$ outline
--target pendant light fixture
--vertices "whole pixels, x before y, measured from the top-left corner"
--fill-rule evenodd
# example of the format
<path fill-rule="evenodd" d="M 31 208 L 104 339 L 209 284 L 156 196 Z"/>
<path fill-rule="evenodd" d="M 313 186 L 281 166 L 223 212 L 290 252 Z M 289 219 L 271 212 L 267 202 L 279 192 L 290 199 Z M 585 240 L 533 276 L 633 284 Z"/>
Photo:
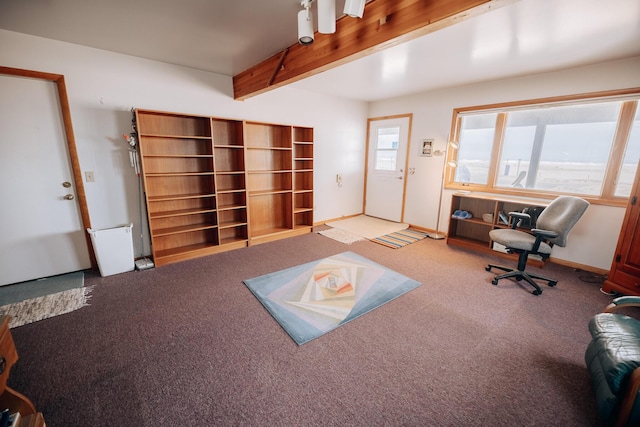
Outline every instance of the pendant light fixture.
<path fill-rule="evenodd" d="M 364 0 L 346 0 L 344 7 L 344 14 L 356 18 L 363 18 L 364 9 L 366 1 Z"/>
<path fill-rule="evenodd" d="M 313 26 L 312 13 L 310 9 L 312 0 L 301 0 L 301 6 L 305 9 L 298 12 L 298 39 L 300 44 L 305 45 L 311 45 L 314 41 L 314 33 Z"/>
<path fill-rule="evenodd" d="M 335 0 L 317 0 L 318 26 L 318 32 L 324 34 L 331 34 L 335 33 L 336 29 L 336 13 Z"/>
<path fill-rule="evenodd" d="M 311 4 L 315 1 L 317 1 L 318 27 L 318 32 L 322 34 L 332 34 L 336 32 L 336 1 L 334 0 L 301 0 L 301 5 L 304 9 L 298 12 L 298 39 L 300 44 L 305 45 L 311 45 L 314 41 L 313 13 L 311 11 Z M 366 0 L 346 0 L 344 6 L 344 14 L 357 18 L 362 18 L 364 11 Z"/>

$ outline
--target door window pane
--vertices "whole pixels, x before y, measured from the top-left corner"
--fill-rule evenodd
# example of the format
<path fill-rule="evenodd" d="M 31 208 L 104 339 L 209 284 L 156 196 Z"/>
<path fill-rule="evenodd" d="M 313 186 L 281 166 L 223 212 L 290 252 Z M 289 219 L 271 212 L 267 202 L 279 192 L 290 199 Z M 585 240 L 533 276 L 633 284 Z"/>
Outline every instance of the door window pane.
<path fill-rule="evenodd" d="M 628 197 L 630 196 L 632 187 L 636 173 L 637 167 L 640 160 L 640 108 L 636 107 L 636 111 L 629 138 L 626 147 L 621 168 L 618 175 L 615 192 L 615 196 Z"/>
<path fill-rule="evenodd" d="M 455 172 L 454 181 L 463 184 L 487 184 L 493 143 L 494 139 L 497 113 L 481 114 L 463 117 L 459 134 L 459 145 L 457 157 L 457 165 Z"/>
<path fill-rule="evenodd" d="M 576 194 L 593 195 L 601 194 L 603 181 L 617 125 L 621 102 L 609 102 L 596 104 L 553 107 L 509 112 L 498 170 L 497 187 L 516 187 Z"/>
<path fill-rule="evenodd" d="M 398 150 L 400 133 L 400 127 L 390 127 L 388 128 L 379 128 L 377 131 L 375 166 L 375 171 L 396 171 Z"/>

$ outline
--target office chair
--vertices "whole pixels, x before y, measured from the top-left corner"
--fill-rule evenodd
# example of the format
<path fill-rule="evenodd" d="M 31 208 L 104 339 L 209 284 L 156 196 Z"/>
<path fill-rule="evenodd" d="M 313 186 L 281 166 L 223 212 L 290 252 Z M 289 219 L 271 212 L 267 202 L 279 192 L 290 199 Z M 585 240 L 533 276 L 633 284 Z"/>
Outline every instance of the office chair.
<path fill-rule="evenodd" d="M 562 247 L 566 246 L 568 233 L 582 216 L 589 205 L 588 201 L 572 196 L 560 196 L 551 202 L 539 215 L 535 227 L 527 232 L 515 229 L 531 219 L 529 214 L 518 212 L 510 212 L 511 222 L 511 229 L 495 229 L 489 232 L 491 240 L 505 246 L 508 253 L 515 253 L 519 255 L 517 269 L 513 269 L 497 265 L 489 264 L 485 269 L 490 272 L 493 267 L 507 272 L 496 276 L 492 281 L 492 285 L 497 285 L 499 280 L 512 277 L 519 281 L 523 279 L 535 288 L 532 294 L 540 295 L 543 291 L 533 279 L 547 281 L 549 286 L 553 287 L 557 284 L 557 280 L 524 271 L 529 254 L 540 255 L 544 261 L 550 256 L 553 246 L 557 245 Z"/>

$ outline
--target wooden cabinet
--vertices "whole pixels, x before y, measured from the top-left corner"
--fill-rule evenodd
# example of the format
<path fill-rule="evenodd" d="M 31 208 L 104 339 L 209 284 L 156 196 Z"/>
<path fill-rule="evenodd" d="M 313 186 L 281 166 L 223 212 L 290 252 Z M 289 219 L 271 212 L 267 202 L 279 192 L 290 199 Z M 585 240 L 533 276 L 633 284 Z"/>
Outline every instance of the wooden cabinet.
<path fill-rule="evenodd" d="M 6 385 L 12 365 L 16 363 L 18 359 L 17 351 L 9 328 L 9 316 L 0 316 L 0 413 L 8 408 L 10 413 L 20 412 L 20 427 L 40 427 L 45 425 L 42 413 L 36 411 L 35 406 L 28 398 L 12 389 Z"/>
<path fill-rule="evenodd" d="M 635 180 L 629 200 L 611 268 L 607 279 L 603 285 L 603 290 L 609 293 L 613 291 L 626 295 L 640 295 L 640 177 L 640 165 L 636 174 Z"/>
<path fill-rule="evenodd" d="M 143 110 L 136 110 L 136 118 L 153 256 L 156 266 L 195 257 L 233 249 L 311 231 L 313 223 L 313 128 L 307 128 Z"/>
<path fill-rule="evenodd" d="M 499 254 L 517 260 L 517 256 L 505 253 L 505 248 L 490 239 L 489 232 L 494 229 L 510 227 L 508 212 L 521 212 L 525 209 L 531 212 L 539 212 L 549 204 L 545 200 L 511 197 L 502 197 L 497 195 L 477 193 L 462 193 L 453 195 L 447 237 L 447 244 L 459 246 L 488 253 Z M 453 217 L 456 211 L 464 211 L 470 213 L 473 217 L 465 219 Z M 543 266 L 543 261 L 535 256 L 530 256 L 528 262 L 532 265 Z M 524 224 L 521 229 L 532 228 L 532 224 Z"/>

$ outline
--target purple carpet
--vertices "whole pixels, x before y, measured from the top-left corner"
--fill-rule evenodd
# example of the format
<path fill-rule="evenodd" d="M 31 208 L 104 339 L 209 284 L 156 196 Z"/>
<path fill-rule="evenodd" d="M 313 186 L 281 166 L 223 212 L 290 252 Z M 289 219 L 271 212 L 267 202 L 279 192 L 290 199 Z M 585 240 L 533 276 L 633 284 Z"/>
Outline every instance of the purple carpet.
<path fill-rule="evenodd" d="M 483 269 L 489 261 L 509 265 L 516 262 L 447 246 L 444 241 L 425 239 L 396 251 L 366 240 L 346 245 L 312 232 L 308 234 L 148 270 L 105 277 L 87 273 L 85 283 L 94 288 L 90 305 L 74 312 L 12 329 L 20 360 L 11 369 L 8 385 L 29 397 L 44 414 L 47 426 L 270 426 L 599 426 L 594 394 L 583 356 L 589 342 L 588 321 L 612 300 L 599 291 L 602 277 L 550 263 L 540 272 L 558 279 L 558 285 L 535 297 L 525 286 L 509 280 L 492 286 L 493 274 Z M 242 281 L 332 256 L 348 250 L 425 285 L 299 347 L 261 305 Z"/>

